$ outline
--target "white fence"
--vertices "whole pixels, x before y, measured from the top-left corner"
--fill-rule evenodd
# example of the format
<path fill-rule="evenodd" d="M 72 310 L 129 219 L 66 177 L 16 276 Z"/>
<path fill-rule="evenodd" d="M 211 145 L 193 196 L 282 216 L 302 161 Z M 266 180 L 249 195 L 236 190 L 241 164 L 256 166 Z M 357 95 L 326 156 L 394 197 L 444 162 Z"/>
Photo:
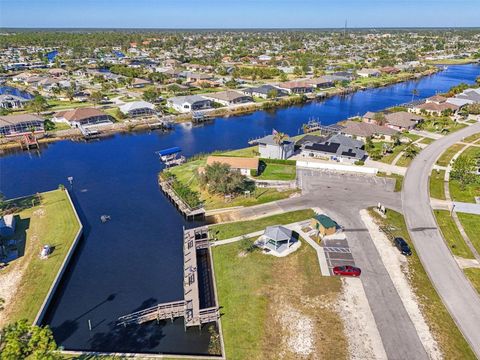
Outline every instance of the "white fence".
<path fill-rule="evenodd" d="M 350 172 L 361 173 L 365 174 L 376 175 L 379 170 L 376 168 L 361 166 L 340 164 L 336 163 L 331 163 L 314 161 L 302 160 L 297 160 L 296 164 L 298 168 L 302 168 L 319 169 L 329 170 L 341 172 Z"/>

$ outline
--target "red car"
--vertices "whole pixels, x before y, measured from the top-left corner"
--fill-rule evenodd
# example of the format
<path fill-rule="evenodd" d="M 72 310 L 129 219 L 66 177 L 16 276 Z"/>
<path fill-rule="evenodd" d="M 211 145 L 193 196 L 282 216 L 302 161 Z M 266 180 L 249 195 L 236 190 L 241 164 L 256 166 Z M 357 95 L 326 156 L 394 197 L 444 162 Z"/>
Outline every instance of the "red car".
<path fill-rule="evenodd" d="M 361 269 L 352 266 L 346 265 L 344 266 L 338 266 L 333 268 L 333 273 L 334 275 L 345 276 L 349 276 L 356 277 L 360 276 L 361 272 Z"/>

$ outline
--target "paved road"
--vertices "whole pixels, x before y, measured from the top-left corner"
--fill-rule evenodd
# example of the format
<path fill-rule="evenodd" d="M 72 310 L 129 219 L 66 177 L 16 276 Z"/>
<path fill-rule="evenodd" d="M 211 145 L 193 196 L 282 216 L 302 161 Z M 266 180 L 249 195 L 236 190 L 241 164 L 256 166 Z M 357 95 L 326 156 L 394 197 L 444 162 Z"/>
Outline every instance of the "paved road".
<path fill-rule="evenodd" d="M 375 206 L 379 202 L 390 208 L 400 211 L 401 207 L 401 199 L 399 193 L 393 193 L 394 182 L 388 179 L 362 175 L 345 174 L 341 175 L 309 170 L 299 170 L 297 174 L 303 191 L 301 196 L 271 204 L 236 210 L 236 216 L 254 218 L 272 213 L 277 213 L 314 207 L 318 207 L 325 211 L 344 227 L 348 242 L 356 264 L 362 269 L 362 282 L 386 352 L 389 359 L 428 359 L 427 355 L 410 318 L 393 284 L 377 250 L 370 237 L 367 229 L 359 215 L 360 210 L 370 206 Z"/>
<path fill-rule="evenodd" d="M 402 196 L 403 209 L 410 235 L 422 263 L 441 298 L 475 353 L 480 359 L 480 298 L 458 266 L 445 243 L 440 233 L 430 206 L 428 183 L 430 171 L 437 158 L 450 146 L 465 137 L 480 130 L 480 123 L 477 123 L 447 136 L 437 140 L 422 151 L 412 162 L 407 172 L 404 182 Z"/>

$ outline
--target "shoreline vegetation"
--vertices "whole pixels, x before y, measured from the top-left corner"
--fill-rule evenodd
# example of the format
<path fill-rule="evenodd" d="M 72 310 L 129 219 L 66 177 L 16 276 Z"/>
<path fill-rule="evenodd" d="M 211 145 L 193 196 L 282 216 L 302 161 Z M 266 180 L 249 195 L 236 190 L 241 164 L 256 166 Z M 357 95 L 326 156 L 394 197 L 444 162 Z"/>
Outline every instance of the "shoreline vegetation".
<path fill-rule="evenodd" d="M 423 77 L 430 76 L 440 71 L 440 68 L 436 67 L 417 74 L 409 73 L 403 73 L 396 75 L 390 75 L 385 78 L 374 78 L 358 79 L 352 82 L 349 87 L 345 88 L 341 87 L 323 92 L 322 100 L 337 96 L 349 94 L 369 89 L 385 87 L 396 84 L 420 79 Z M 285 99 L 257 102 L 232 108 L 225 107 L 211 110 L 207 114 L 210 118 L 221 117 L 239 116 L 259 111 L 271 111 L 292 106 L 301 105 L 311 101 L 315 101 L 316 97 L 309 98 L 305 96 L 295 95 Z M 99 137 L 107 137 L 122 133 L 129 133 L 139 131 L 145 131 L 151 129 L 151 124 L 146 121 L 141 122 L 115 122 L 111 127 L 100 132 Z M 39 144 L 43 144 L 70 139 L 84 139 L 79 129 L 70 128 L 66 129 L 63 128 L 58 130 L 47 131 L 45 136 L 38 139 Z M 22 147 L 21 142 L 14 139 L 7 142 L 5 138 L 0 140 L 0 151 L 12 149 L 17 149 Z M 173 115 L 175 124 L 188 122 L 191 121 L 191 114 L 181 114 L 177 115 Z"/>

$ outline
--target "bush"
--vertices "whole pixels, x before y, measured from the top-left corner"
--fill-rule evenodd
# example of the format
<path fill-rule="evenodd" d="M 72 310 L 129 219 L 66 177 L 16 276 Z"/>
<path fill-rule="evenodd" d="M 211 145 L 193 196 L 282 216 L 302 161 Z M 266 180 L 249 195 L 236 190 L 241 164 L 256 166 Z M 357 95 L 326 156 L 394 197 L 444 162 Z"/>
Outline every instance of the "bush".
<path fill-rule="evenodd" d="M 363 160 L 358 160 L 353 163 L 356 165 L 363 166 L 365 163 Z"/>

